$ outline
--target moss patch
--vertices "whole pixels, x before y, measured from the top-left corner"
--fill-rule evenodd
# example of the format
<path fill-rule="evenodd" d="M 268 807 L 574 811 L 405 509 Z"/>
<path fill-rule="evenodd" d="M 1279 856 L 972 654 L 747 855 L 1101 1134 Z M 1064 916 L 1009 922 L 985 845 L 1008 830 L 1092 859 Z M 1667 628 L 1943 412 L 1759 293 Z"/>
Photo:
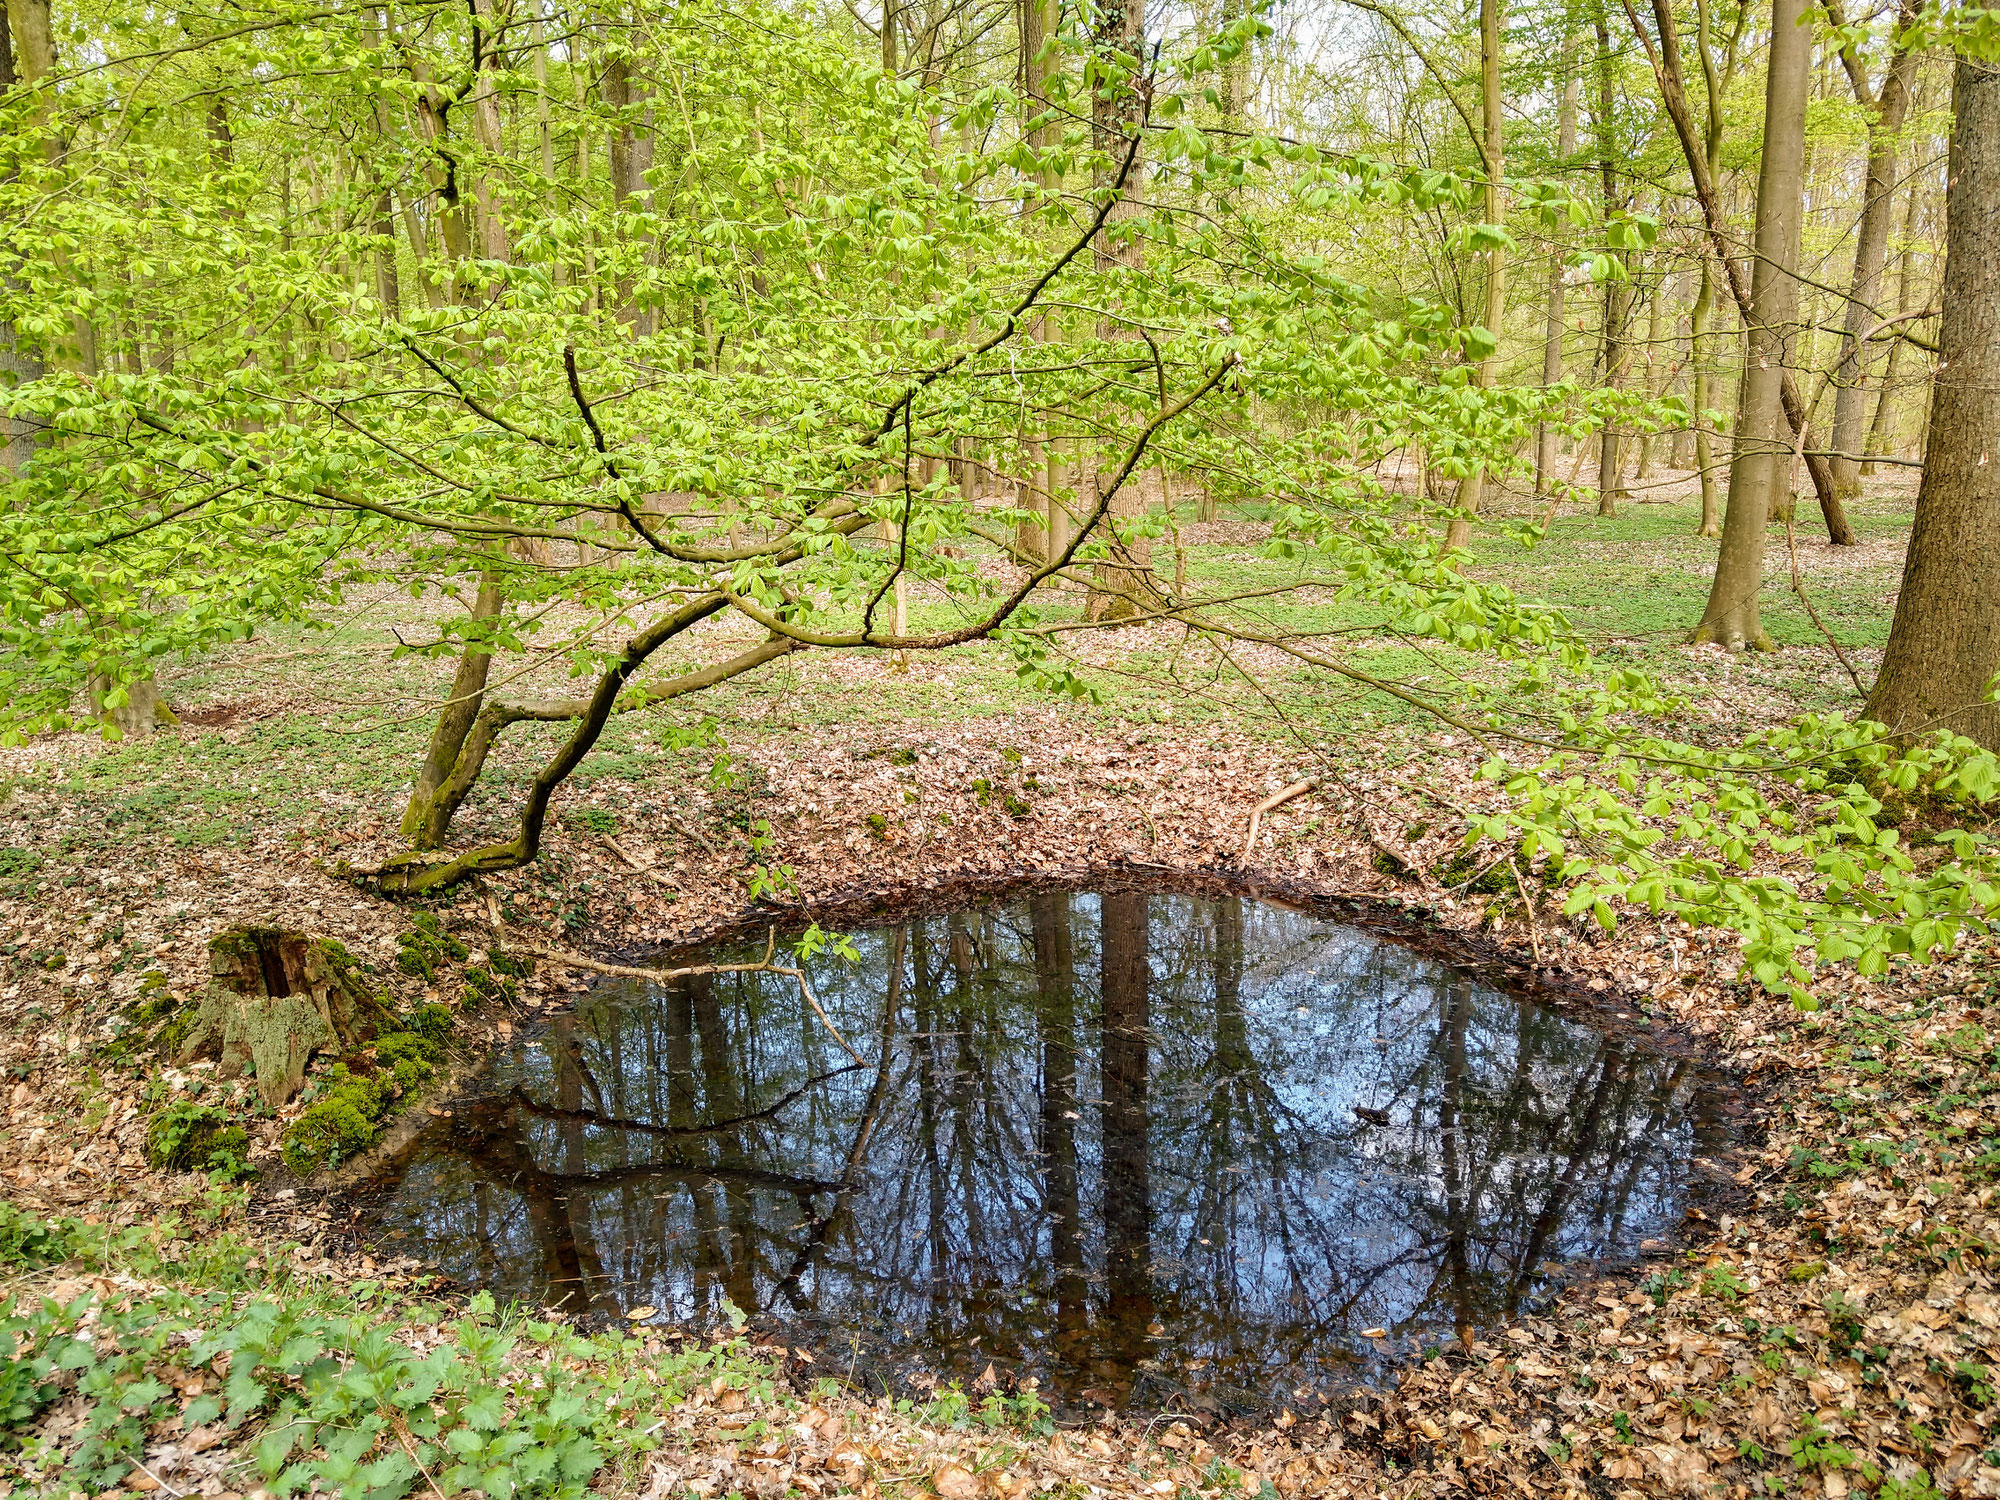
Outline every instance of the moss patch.
<path fill-rule="evenodd" d="M 404 1028 L 379 1037 L 369 1055 L 333 1065 L 318 1082 L 318 1097 L 285 1131 L 281 1152 L 286 1166 L 301 1177 L 338 1165 L 370 1147 L 380 1136 L 382 1123 L 399 1101 L 433 1077 L 445 1054 L 444 1037 L 449 1034 L 450 1014 L 442 1006 L 426 1005 L 410 1016 Z"/>
<path fill-rule="evenodd" d="M 155 1170 L 181 1172 L 203 1170 L 234 1180 L 256 1175 L 247 1160 L 248 1134 L 244 1127 L 234 1124 L 229 1113 L 217 1107 L 177 1101 L 155 1115 L 147 1128 L 146 1159 Z"/>
<path fill-rule="evenodd" d="M 399 936 L 396 964 L 402 972 L 434 983 L 440 968 L 448 964 L 463 962 L 469 956 L 466 946 L 441 925 L 434 914 L 418 913 L 413 918 L 413 927 Z"/>

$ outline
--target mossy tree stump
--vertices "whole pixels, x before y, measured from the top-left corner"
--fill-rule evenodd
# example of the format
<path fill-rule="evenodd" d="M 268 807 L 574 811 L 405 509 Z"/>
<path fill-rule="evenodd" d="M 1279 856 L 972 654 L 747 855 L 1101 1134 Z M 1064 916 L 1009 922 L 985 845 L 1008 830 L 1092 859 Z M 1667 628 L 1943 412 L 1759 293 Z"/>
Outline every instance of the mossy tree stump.
<path fill-rule="evenodd" d="M 275 1108 L 289 1102 L 303 1088 L 306 1065 L 316 1052 L 353 1053 L 394 1025 L 388 1006 L 361 978 L 357 964 L 341 944 L 286 928 L 238 927 L 225 930 L 210 939 L 210 983 L 185 1030 L 172 1046 L 175 1060 L 184 1064 L 206 1056 L 218 1060 L 223 1078 L 253 1074 L 264 1103 Z"/>

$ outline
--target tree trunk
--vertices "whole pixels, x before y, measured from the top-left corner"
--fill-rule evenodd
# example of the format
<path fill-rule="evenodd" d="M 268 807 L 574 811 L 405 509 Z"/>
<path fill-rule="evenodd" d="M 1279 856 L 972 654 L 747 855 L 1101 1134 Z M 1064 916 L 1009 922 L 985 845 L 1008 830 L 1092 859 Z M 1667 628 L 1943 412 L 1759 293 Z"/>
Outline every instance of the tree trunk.
<path fill-rule="evenodd" d="M 1594 129 L 1600 171 L 1603 218 L 1608 222 L 1618 210 L 1614 125 L 1615 81 L 1605 1 L 1599 0 L 1595 8 L 1597 94 Z M 1624 251 L 1612 251 L 1613 258 L 1627 274 L 1606 278 L 1601 336 L 1601 366 L 1606 387 L 1615 392 L 1620 386 L 1624 360 L 1622 338 L 1629 286 L 1629 257 Z M 1598 514 L 1607 517 L 1616 515 L 1616 501 L 1621 495 L 1622 433 L 1613 421 L 1607 421 L 1599 437 Z"/>
<path fill-rule="evenodd" d="M 497 94 L 492 80 L 501 60 L 494 46 L 500 32 L 491 15 L 490 0 L 474 0 L 474 24 L 481 43 L 478 73 L 472 93 L 474 132 L 481 156 L 471 182 L 479 224 L 481 255 L 489 261 L 504 262 L 511 261 L 511 246 L 495 188 L 496 168 L 503 146 Z"/>
<path fill-rule="evenodd" d="M 1695 464 L 1699 472 L 1701 518 L 1696 535 L 1703 537 L 1718 537 L 1721 531 L 1720 507 L 1713 469 L 1713 450 L 1707 413 L 1712 402 L 1710 352 L 1705 342 L 1714 305 L 1714 262 L 1705 246 L 1701 252 L 1700 281 L 1697 297 L 1690 316 L 1690 353 Z"/>
<path fill-rule="evenodd" d="M 1748 327 L 1753 297 L 1734 258 L 1740 250 L 1728 228 L 1716 188 L 1717 172 L 1711 165 L 1718 136 L 1711 110 L 1710 150 L 1705 154 L 1697 141 L 1682 74 L 1677 25 L 1670 0 L 1652 0 L 1658 31 L 1658 46 L 1641 27 L 1638 33 L 1649 53 L 1664 104 L 1686 159 L 1713 252 L 1720 262 L 1731 296 Z M 1793 436 L 1800 436 L 1806 463 L 1833 545 L 1853 545 L 1858 540 L 1833 489 L 1831 471 L 1825 457 L 1810 442 L 1809 417 L 1789 370 L 1780 372 L 1779 401 Z M 1709 79 L 1711 99 L 1719 95 L 1712 72 Z M 1704 70 L 1711 65 L 1704 45 Z M 1702 10 L 1706 32 L 1706 6 Z"/>
<path fill-rule="evenodd" d="M 1480 150 L 1485 181 L 1483 203 L 1485 222 L 1496 227 L 1504 224 L 1504 131 L 1501 90 L 1502 0 L 1480 0 L 1480 15 L 1482 104 Z M 1475 373 L 1475 385 L 1483 390 L 1492 388 L 1500 365 L 1505 306 L 1505 246 L 1497 237 L 1487 250 L 1487 279 L 1483 325 L 1493 341 Z M 1469 543 L 1471 521 L 1482 509 L 1486 484 L 1485 464 L 1475 457 L 1472 470 L 1459 484 L 1445 545 L 1448 551 L 1465 547 Z"/>
<path fill-rule="evenodd" d="M 462 649 L 448 699 L 440 710 L 429 749 L 414 786 L 401 825 L 401 834 L 417 849 L 432 849 L 441 845 L 469 784 L 453 796 L 447 794 L 458 759 L 482 706 L 492 655 L 490 646 L 475 638 Z M 472 619 L 482 624 L 499 616 L 503 597 L 497 573 L 483 573 L 472 611 Z"/>
<path fill-rule="evenodd" d="M 1916 53 L 1896 45 L 1915 21 L 1920 1 L 1905 0 L 1895 37 L 1891 61 L 1878 94 L 1871 96 L 1864 73 L 1851 48 L 1844 52 L 1858 104 L 1872 112 L 1863 207 L 1856 229 L 1855 259 L 1836 372 L 1831 464 L 1835 493 L 1846 498 L 1860 492 L 1860 459 L 1865 443 L 1868 349 L 1863 337 L 1879 319 L 1877 312 L 1890 227 L 1898 161 L 1897 140 L 1907 111 L 1909 87 L 1916 65 Z"/>
<path fill-rule="evenodd" d="M 1647 393 L 1656 403 L 1663 394 L 1663 379 L 1669 362 L 1661 357 L 1660 348 L 1663 337 L 1663 312 L 1667 292 L 1666 274 L 1663 269 L 1650 290 L 1648 297 L 1647 338 L 1645 353 L 1646 385 Z M 1655 434 L 1649 429 L 1640 438 L 1635 479 L 1641 480 L 1651 477 Z"/>
<path fill-rule="evenodd" d="M 1110 559 L 1096 566 L 1086 609 L 1087 619 L 1118 620 L 1134 616 L 1147 589 L 1152 556 L 1148 538 L 1120 536 L 1120 524 L 1144 517 L 1144 500 L 1137 485 L 1126 484 L 1110 497 L 1104 525 Z M 1139 127 L 1139 101 L 1135 90 L 1101 80 L 1093 96 L 1093 187 L 1107 194 L 1117 180 Z M 1101 13 L 1094 38 L 1101 57 L 1116 54 L 1125 66 L 1144 66 L 1144 0 L 1110 0 Z M 1137 243 L 1113 244 L 1112 227 L 1136 215 L 1141 165 L 1135 158 L 1093 251 L 1098 272 L 1139 265 L 1142 251 Z M 1101 463 L 1094 479 L 1100 504 L 1115 471 Z M 1099 325 L 1099 338 L 1107 340 L 1120 336 L 1119 327 L 1107 320 Z"/>
<path fill-rule="evenodd" d="M 1797 323 L 1799 296 L 1796 269 L 1800 253 L 1805 119 L 1812 47 L 1811 33 L 1800 24 L 1805 0 L 1773 0 L 1772 32 L 1754 241 L 1755 257 L 1746 327 L 1747 359 L 1740 394 L 1722 539 L 1710 600 L 1692 640 L 1722 644 L 1730 650 L 1773 648 L 1758 610 L 1765 540 L 1774 496 L 1789 493 L 1790 452 L 1781 388 Z"/>
<path fill-rule="evenodd" d="M 2000 707 L 1989 694 L 2000 665 L 2000 466 L 1992 458 L 2000 448 L 2000 223 L 2000 67 L 1960 57 L 1955 69 L 1938 370 L 1932 388 L 1929 441 L 1896 614 L 1867 715 L 1905 734 L 1943 727 L 2000 752 Z"/>
<path fill-rule="evenodd" d="M 1024 513 L 1017 525 L 1017 548 L 1026 558 L 1042 563 L 1059 554 L 1067 534 L 1062 536 L 1057 493 L 1060 476 L 1055 444 L 1023 433 L 1021 459 L 1027 474 L 1017 489 L 1016 508 Z M 1042 54 L 1049 37 L 1048 0 L 1018 0 L 1017 17 L 1020 69 L 1024 99 L 1024 139 L 1038 153 L 1051 148 L 1053 131 L 1048 125 L 1029 126 L 1048 109 L 1049 62 Z M 1030 202 L 1037 206 L 1056 188 L 1055 174 L 1045 167 L 1036 171 Z M 1047 316 L 1037 315 L 1025 330 L 1030 344 L 1049 343 L 1051 332 Z M 1031 420 L 1024 411 L 1023 422 Z"/>
<path fill-rule="evenodd" d="M 11 322 L 0 322 L 0 377 L 11 390 L 41 379 L 47 371 L 39 348 L 23 342 Z M 7 417 L 4 422 L 4 447 L 0 447 L 0 464 L 8 475 L 18 475 L 46 437 L 42 423 L 23 417 Z M 12 33 L 15 22 L 13 12 L 21 0 L 9 0 L 4 10 L 0 10 L 0 95 L 11 94 L 20 82 L 16 69 Z M 4 272 L 9 289 L 18 289 L 22 285 L 11 264 Z"/>
<path fill-rule="evenodd" d="M 1905 341 L 1899 338 L 1891 341 L 1882 384 L 1864 450 L 1869 455 L 1892 453 L 1891 422 L 1897 396 L 1898 368 Z M 1910 185 L 1897 261 L 1897 291 L 1895 311 L 1899 315 L 1910 311 L 1910 268 L 1921 195 L 1921 177 L 1914 177 Z M 1859 471 L 1864 476 L 1873 474 L 1873 461 L 1864 461 Z"/>
<path fill-rule="evenodd" d="M 1102 1181 L 1109 1352 L 1113 1362 L 1125 1374 L 1149 1348 L 1147 1329 L 1155 1316 L 1151 1268 L 1149 1071 L 1150 1042 L 1148 901 L 1144 894 L 1121 893 L 1101 897 L 1101 999 Z"/>
<path fill-rule="evenodd" d="M 1559 249 L 1552 254 L 1545 336 L 1542 379 L 1544 387 L 1555 386 L 1562 379 L 1565 296 L 1565 258 Z M 1580 78 L 1575 69 L 1576 38 L 1566 39 L 1563 51 L 1565 79 L 1558 112 L 1558 156 L 1565 164 L 1576 152 Z M 1537 438 L 1536 491 L 1539 496 L 1549 494 L 1555 466 L 1557 434 L 1546 421 L 1539 426 Z"/>

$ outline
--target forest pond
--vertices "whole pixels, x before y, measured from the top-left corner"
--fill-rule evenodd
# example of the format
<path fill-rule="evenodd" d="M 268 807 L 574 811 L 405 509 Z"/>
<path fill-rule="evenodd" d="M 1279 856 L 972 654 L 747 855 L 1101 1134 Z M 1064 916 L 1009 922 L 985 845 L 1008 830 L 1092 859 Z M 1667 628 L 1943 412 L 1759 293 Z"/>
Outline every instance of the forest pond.
<path fill-rule="evenodd" d="M 1700 1070 L 1499 991 L 1396 942 L 1296 910 L 1241 898 L 1111 892 L 1038 895 L 854 935 L 859 964 L 822 954 L 806 967 L 829 1020 L 864 1059 L 857 1064 L 785 977 L 759 972 L 605 983 L 499 1056 L 476 1092 L 423 1134 L 371 1196 L 375 1235 L 466 1283 L 603 1321 L 651 1307 L 646 1322 L 726 1327 L 731 1311 L 815 1358 L 814 1371 L 895 1386 L 1035 1376 L 1056 1403 L 1242 1409 L 1353 1384 L 1419 1348 L 1493 1326 L 1577 1260 L 1627 1257 L 1675 1230 L 1699 1160 L 1726 1146 Z M 694 961 L 761 958 L 759 943 Z"/>

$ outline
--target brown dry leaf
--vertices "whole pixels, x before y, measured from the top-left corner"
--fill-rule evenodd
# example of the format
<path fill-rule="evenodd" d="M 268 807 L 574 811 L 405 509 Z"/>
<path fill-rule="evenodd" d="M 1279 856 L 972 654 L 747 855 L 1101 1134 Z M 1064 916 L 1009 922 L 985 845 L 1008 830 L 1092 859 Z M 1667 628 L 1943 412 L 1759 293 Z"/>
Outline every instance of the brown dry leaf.
<path fill-rule="evenodd" d="M 972 1473 L 956 1463 L 947 1462 L 940 1465 L 932 1472 L 931 1483 L 934 1490 L 945 1500 L 975 1500 L 982 1494 L 982 1487 L 979 1481 Z"/>

